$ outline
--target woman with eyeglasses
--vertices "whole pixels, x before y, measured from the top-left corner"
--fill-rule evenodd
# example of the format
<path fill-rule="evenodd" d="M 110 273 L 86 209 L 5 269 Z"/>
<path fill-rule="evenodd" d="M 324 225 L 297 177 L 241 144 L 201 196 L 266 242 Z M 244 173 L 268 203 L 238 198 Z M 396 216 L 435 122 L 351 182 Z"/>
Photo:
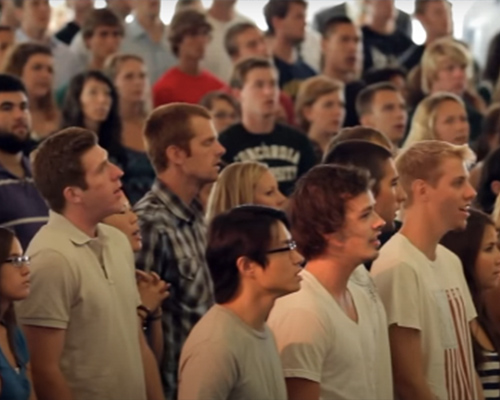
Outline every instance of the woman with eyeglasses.
<path fill-rule="evenodd" d="M 19 242 L 13 232 L 4 228 L 0 228 L 0 362 L 0 400 L 32 400 L 36 398 L 32 389 L 28 350 L 23 333 L 17 325 L 13 302 L 23 300 L 29 295 L 30 285 L 29 257 L 23 255 L 23 251 Z"/>

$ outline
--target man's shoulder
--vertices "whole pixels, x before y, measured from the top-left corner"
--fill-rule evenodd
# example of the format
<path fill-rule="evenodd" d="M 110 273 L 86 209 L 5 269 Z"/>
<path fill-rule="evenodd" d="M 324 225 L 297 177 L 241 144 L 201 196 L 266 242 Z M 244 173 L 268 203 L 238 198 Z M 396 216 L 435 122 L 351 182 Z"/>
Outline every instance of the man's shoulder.
<path fill-rule="evenodd" d="M 219 136 L 219 140 L 221 143 L 224 142 L 228 143 L 229 142 L 236 142 L 238 141 L 235 136 L 239 135 L 246 134 L 248 133 L 244 127 L 242 123 L 237 123 L 222 131 Z"/>

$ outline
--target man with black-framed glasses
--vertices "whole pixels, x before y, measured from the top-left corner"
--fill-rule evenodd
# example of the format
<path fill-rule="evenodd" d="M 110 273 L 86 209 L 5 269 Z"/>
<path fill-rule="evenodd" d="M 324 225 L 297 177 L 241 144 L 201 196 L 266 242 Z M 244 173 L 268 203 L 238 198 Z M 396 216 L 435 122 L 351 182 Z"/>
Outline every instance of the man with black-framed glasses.
<path fill-rule="evenodd" d="M 241 206 L 218 216 L 212 221 L 209 231 L 206 257 L 213 281 L 216 304 L 200 320 L 191 332 L 182 350 L 179 372 L 179 400 L 227 399 L 242 400 L 268 399 L 279 400 L 287 399 L 284 377 L 274 338 L 265 321 L 277 298 L 299 290 L 301 278 L 299 274 L 304 258 L 297 252 L 295 243 L 291 238 L 288 220 L 282 211 L 260 206 Z"/>
<path fill-rule="evenodd" d="M 290 197 L 289 210 L 293 233 L 299 250 L 309 262 L 299 276 L 303 277 L 301 290 L 278 300 L 270 314 L 268 322 L 275 336 L 282 362 L 289 400 L 350 399 L 391 399 L 392 391 L 387 396 L 381 395 L 377 388 L 376 361 L 378 342 L 377 328 L 371 316 L 373 309 L 366 303 L 364 289 L 349 280 L 357 266 L 378 256 L 379 236 L 385 223 L 374 209 L 375 203 L 371 189 L 371 180 L 367 171 L 358 168 L 332 165 L 322 165 L 313 168 L 298 181 L 294 194 Z"/>

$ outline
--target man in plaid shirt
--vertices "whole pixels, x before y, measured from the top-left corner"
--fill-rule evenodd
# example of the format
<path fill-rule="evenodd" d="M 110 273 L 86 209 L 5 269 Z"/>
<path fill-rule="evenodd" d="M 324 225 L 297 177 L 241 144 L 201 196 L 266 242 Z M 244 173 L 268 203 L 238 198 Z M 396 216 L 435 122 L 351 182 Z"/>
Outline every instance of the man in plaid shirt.
<path fill-rule="evenodd" d="M 143 239 L 143 247 L 136 257 L 137 268 L 158 273 L 163 279 L 171 284 L 169 297 L 163 304 L 164 353 L 161 370 L 166 399 L 175 399 L 177 391 L 177 374 L 179 358 L 183 344 L 193 326 L 213 304 L 213 288 L 205 257 L 206 229 L 202 207 L 197 198 L 201 188 L 217 179 L 220 167 L 221 157 L 225 151 L 219 142 L 209 114 L 204 108 L 194 105 L 175 103 L 157 108 L 148 118 L 144 131 L 149 157 L 158 176 L 152 188 L 135 206 Z"/>

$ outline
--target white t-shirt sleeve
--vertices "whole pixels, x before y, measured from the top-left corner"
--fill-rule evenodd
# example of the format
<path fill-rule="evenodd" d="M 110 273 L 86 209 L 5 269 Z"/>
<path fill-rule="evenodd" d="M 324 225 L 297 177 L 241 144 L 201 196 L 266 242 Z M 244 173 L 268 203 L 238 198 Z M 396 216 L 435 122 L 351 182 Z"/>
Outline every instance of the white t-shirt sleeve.
<path fill-rule="evenodd" d="M 208 343 L 201 343 L 189 350 L 188 354 L 182 354 L 179 369 L 179 379 L 178 400 L 226 400 L 234 387 L 238 377 L 238 370 L 235 359 L 228 349 L 227 343 L 219 342 L 212 342 Z"/>
<path fill-rule="evenodd" d="M 376 285 L 380 296 L 386 310 L 388 323 L 390 325 L 395 324 L 401 327 L 420 330 L 422 329 L 422 322 L 420 318 L 421 305 L 419 288 L 420 284 L 418 275 L 412 267 L 405 263 L 401 263 L 391 268 L 387 269 L 373 276 Z"/>
<path fill-rule="evenodd" d="M 275 336 L 282 363 L 285 378 L 301 378 L 317 382 L 321 382 L 322 369 L 326 355 L 329 349 L 328 343 L 331 343 L 331 337 L 332 333 L 328 333 L 324 326 L 316 315 L 307 310 L 298 308 L 286 310 L 287 311 L 272 319 L 268 322 Z"/>

